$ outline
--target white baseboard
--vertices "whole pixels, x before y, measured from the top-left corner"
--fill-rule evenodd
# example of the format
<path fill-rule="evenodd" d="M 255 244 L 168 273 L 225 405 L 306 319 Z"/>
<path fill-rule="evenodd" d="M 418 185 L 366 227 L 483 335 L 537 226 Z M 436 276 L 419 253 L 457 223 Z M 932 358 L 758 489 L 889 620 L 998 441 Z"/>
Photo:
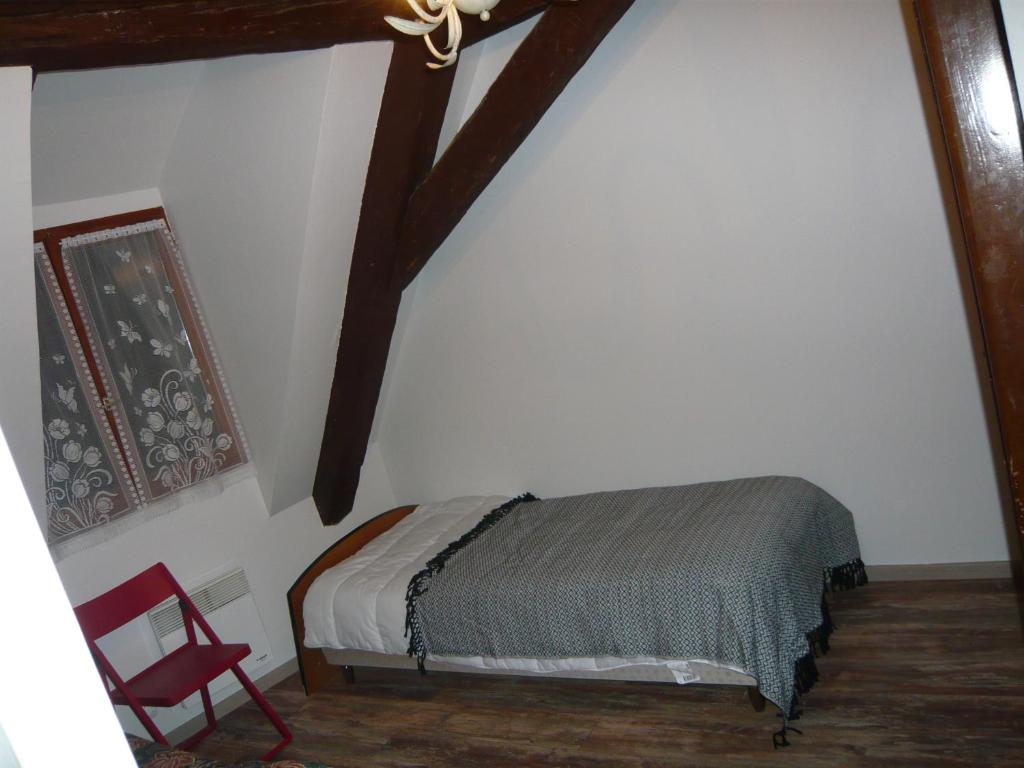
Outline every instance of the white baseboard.
<path fill-rule="evenodd" d="M 883 582 L 888 581 L 948 580 L 1007 579 L 1012 577 L 1010 561 L 984 561 L 978 562 L 896 565 L 866 565 L 869 581 Z"/>
<path fill-rule="evenodd" d="M 298 661 L 294 657 L 270 671 L 253 682 L 260 691 L 266 691 L 298 671 Z M 200 713 L 166 735 L 171 744 L 177 744 L 206 725 L 205 715 Z M 214 712 L 218 720 L 251 700 L 246 691 L 242 689 L 230 695 L 218 703 L 214 705 Z"/>

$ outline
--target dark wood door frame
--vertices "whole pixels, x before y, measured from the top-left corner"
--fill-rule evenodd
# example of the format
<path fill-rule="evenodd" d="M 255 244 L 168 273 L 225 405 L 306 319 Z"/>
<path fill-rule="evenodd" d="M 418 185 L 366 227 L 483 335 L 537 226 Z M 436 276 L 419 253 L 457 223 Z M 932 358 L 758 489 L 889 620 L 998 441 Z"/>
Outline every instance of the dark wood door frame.
<path fill-rule="evenodd" d="M 1021 475 L 1024 470 L 1024 158 L 1021 112 L 998 5 L 992 0 L 915 0 L 915 10 L 925 52 L 954 185 L 974 295 L 982 329 L 982 350 L 987 362 L 1010 491 L 1011 509 L 1007 510 L 1009 541 L 1021 612 L 1024 619 L 1024 479 Z"/>

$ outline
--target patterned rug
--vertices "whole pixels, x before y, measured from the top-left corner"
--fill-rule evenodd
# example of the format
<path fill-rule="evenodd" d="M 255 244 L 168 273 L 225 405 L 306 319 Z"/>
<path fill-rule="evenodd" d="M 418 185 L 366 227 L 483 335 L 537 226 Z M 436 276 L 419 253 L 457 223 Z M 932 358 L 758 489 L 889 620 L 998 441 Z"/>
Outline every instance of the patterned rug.
<path fill-rule="evenodd" d="M 139 768 L 329 768 L 321 763 L 301 762 L 293 760 L 279 760 L 268 763 L 257 760 L 249 760 L 230 763 L 206 758 L 159 744 L 133 735 L 127 735 L 128 742 Z"/>

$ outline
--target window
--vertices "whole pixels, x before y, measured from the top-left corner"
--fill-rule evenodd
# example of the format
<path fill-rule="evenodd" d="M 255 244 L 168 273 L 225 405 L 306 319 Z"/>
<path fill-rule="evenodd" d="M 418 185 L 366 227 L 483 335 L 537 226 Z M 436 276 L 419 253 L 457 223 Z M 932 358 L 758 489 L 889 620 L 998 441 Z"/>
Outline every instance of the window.
<path fill-rule="evenodd" d="M 37 231 L 35 253 L 41 367 L 48 537 L 51 547 L 247 462 L 244 438 L 190 282 L 162 208 Z"/>

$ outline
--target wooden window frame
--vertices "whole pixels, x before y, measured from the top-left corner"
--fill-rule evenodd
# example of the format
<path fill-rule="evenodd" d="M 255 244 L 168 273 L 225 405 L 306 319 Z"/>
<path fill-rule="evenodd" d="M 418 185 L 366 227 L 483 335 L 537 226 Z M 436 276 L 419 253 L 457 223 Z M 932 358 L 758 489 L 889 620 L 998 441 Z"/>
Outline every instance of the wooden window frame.
<path fill-rule="evenodd" d="M 166 222 L 166 216 L 163 208 L 151 208 L 138 211 L 35 230 L 33 234 L 34 243 L 42 244 L 58 282 L 65 305 L 69 313 L 95 387 L 108 423 L 123 459 L 128 455 L 119 429 L 111 411 L 107 406 L 110 396 L 87 336 L 85 325 L 71 291 L 61 256 L 61 241 L 66 238 L 163 218 Z"/>
<path fill-rule="evenodd" d="M 120 396 L 108 388 L 72 290 L 63 264 L 61 242 L 68 238 L 159 220 L 163 221 L 172 237 L 174 233 L 164 207 L 152 207 L 139 210 L 34 230 L 34 243 L 41 244 L 53 269 L 80 344 L 105 415 L 123 460 L 127 461 L 132 452 L 125 445 L 111 403 Z M 212 409 L 218 423 L 228 426 L 238 436 L 237 449 L 240 460 L 236 467 L 246 464 L 251 458 L 239 420 L 229 402 L 230 394 L 207 338 L 199 308 L 195 304 L 193 294 L 176 264 L 173 269 L 164 269 L 168 280 L 178 298 L 175 302 L 197 361 L 203 371 L 205 385 L 215 393 Z M 143 489 L 139 489 L 143 505 L 161 501 L 193 486 L 185 486 L 153 499 Z"/>

